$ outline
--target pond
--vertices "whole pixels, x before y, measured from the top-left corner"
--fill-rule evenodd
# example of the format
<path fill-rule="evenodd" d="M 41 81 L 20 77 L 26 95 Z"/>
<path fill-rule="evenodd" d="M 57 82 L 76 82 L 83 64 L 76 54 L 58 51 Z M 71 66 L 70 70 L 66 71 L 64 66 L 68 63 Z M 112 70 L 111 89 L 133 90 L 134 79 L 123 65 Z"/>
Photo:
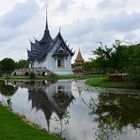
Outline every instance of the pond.
<path fill-rule="evenodd" d="M 92 88 L 85 85 L 84 81 L 76 80 L 69 80 L 47 81 L 16 81 L 0 81 L 0 102 L 12 108 L 12 110 L 26 116 L 27 120 L 28 120 L 38 125 L 41 129 L 45 129 L 52 133 L 56 133 L 63 137 L 67 140 L 133 140 L 140 140 L 140 91 L 133 90 L 115 89 Z"/>

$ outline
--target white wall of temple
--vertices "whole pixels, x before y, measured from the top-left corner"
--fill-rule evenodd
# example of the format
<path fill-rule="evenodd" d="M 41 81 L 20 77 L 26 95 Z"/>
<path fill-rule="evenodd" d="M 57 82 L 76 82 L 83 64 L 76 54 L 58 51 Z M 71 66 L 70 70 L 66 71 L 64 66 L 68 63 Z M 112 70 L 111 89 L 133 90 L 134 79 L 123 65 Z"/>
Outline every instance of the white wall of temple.
<path fill-rule="evenodd" d="M 71 63 L 72 57 L 71 58 L 70 54 L 66 60 L 66 68 L 68 69 L 72 69 Z"/>
<path fill-rule="evenodd" d="M 52 56 L 52 53 L 49 53 L 44 60 L 45 61 L 40 62 L 36 61 L 35 60 L 32 66 L 32 68 L 45 68 L 51 70 L 49 71 L 54 71 L 55 64 L 55 60 Z"/>
<path fill-rule="evenodd" d="M 41 68 L 45 67 L 47 67 L 45 68 L 53 72 L 55 67 L 55 60 L 52 56 L 52 53 L 48 53 L 47 57 L 45 58 L 43 62 L 40 63 L 40 67 L 43 67 Z"/>
<path fill-rule="evenodd" d="M 62 75 L 73 74 L 71 65 L 71 61 L 72 57 L 69 55 L 66 60 L 64 57 L 64 68 L 62 68 L 56 67 L 54 71 L 54 73 L 59 74 L 57 75 Z"/>
<path fill-rule="evenodd" d="M 35 60 L 32 66 L 32 68 L 38 68 L 39 66 L 39 64 L 37 60 Z"/>

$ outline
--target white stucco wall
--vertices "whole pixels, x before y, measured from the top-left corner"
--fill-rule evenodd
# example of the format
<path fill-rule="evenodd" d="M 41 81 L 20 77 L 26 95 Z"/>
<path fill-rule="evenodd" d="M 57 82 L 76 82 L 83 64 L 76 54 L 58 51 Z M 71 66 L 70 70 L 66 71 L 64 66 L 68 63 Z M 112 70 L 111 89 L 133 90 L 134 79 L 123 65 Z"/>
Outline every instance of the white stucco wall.
<path fill-rule="evenodd" d="M 66 58 L 68 59 L 64 59 L 65 63 L 64 61 L 65 65 L 65 67 L 63 68 L 58 68 L 56 67 L 54 71 L 54 73 L 58 74 L 59 75 L 64 75 L 73 74 L 71 66 L 71 59 L 72 59 L 70 55 Z"/>

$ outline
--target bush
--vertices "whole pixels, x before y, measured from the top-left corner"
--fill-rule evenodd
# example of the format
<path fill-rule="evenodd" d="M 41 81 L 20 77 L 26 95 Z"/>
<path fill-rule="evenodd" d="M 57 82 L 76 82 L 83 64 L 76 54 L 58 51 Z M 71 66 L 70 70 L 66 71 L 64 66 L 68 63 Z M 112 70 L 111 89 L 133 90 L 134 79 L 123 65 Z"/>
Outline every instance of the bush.
<path fill-rule="evenodd" d="M 13 75 L 16 76 L 16 72 L 15 71 Z"/>
<path fill-rule="evenodd" d="M 139 88 L 140 82 L 140 75 L 135 75 L 137 76 L 133 76 L 130 78 L 134 81 L 136 88 Z"/>
<path fill-rule="evenodd" d="M 30 76 L 29 74 L 30 77 L 28 78 L 33 79 L 35 78 L 35 73 L 34 72 L 30 72 Z"/>

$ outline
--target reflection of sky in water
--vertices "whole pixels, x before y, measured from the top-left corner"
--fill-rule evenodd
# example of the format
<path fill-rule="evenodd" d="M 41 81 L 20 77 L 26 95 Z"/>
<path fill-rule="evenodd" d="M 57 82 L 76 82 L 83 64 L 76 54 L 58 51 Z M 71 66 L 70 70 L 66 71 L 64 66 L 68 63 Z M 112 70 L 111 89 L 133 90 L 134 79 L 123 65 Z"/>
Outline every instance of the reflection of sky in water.
<path fill-rule="evenodd" d="M 28 90 L 25 88 L 19 88 L 16 94 L 13 95 L 12 100 L 12 109 L 16 112 L 20 113 L 21 114 L 25 114 L 25 116 L 26 116 L 28 120 L 30 120 L 36 124 L 38 124 L 42 128 L 46 127 L 44 122 L 46 121 L 45 118 L 44 113 L 40 110 L 37 111 L 36 109 L 31 107 L 31 101 L 28 100 Z"/>
<path fill-rule="evenodd" d="M 29 93 L 30 88 L 22 87 L 22 88 L 17 84 L 18 88 L 19 87 L 15 94 L 11 98 L 12 104 L 12 108 L 14 111 L 25 115 L 27 119 L 34 123 L 39 125 L 42 128 L 48 129 L 47 121 L 45 117 L 45 113 L 48 113 L 42 111 L 43 106 L 47 107 L 44 101 L 48 99 L 48 105 L 52 105 L 52 112 L 51 117 L 49 121 L 49 125 L 50 131 L 60 134 L 65 137 L 69 140 L 106 140 L 106 138 L 96 136 L 99 128 L 99 124 L 95 120 L 102 117 L 98 114 L 98 112 L 91 114 L 92 110 L 89 106 L 91 99 L 95 105 L 94 109 L 96 112 L 96 105 L 101 105 L 101 107 L 106 107 L 101 104 L 103 102 L 99 101 L 103 98 L 103 99 L 107 96 L 101 96 L 104 89 L 95 88 L 91 88 L 84 85 L 82 81 L 61 80 L 56 83 L 51 84 L 47 85 L 36 86 L 35 91 L 39 91 L 34 93 Z M 130 140 L 134 139 L 135 140 L 139 140 L 140 129 L 135 129 L 128 123 L 127 127 L 124 132 L 120 133 L 118 132 L 116 138 L 109 134 L 107 138 L 109 140 Z M 7 97 L 0 94 L 0 101 L 7 105 Z M 64 117 L 60 112 L 62 108 L 68 113 L 68 117 Z M 131 91 L 119 90 L 119 93 L 133 93 L 136 91 Z M 118 92 L 118 90 L 108 89 L 106 93 Z M 39 101 L 42 101 L 42 104 L 37 103 L 37 97 L 39 97 L 34 94 L 41 95 Z M 104 116 L 109 114 L 108 112 L 104 112 L 100 114 L 104 117 Z M 67 96 L 62 96 L 62 93 L 65 94 L 65 91 Z M 112 100 L 108 95 L 110 103 Z M 64 100 L 68 101 L 68 104 L 64 102 Z M 34 101 L 34 107 L 32 109 L 33 103 Z M 115 102 L 117 98 L 113 99 Z M 41 86 L 41 90 L 37 90 L 40 88 Z M 38 106 L 38 110 L 35 106 Z M 99 134 L 103 134 L 101 131 Z M 140 101 L 139 97 L 137 97 L 139 100 Z M 114 128 L 114 132 L 116 131 Z M 60 94 L 57 93 L 60 92 Z M 100 100 L 99 99 L 100 96 Z"/>

